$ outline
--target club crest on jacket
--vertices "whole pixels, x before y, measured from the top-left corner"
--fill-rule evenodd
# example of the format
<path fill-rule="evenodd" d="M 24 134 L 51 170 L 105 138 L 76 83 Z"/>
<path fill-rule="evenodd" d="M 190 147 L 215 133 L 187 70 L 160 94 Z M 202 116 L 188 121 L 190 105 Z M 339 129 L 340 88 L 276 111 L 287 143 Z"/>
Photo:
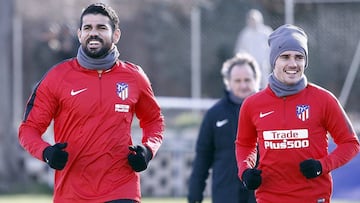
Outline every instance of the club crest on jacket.
<path fill-rule="evenodd" d="M 116 92 L 119 97 L 123 100 L 127 99 L 128 97 L 128 88 L 129 90 L 128 84 L 123 82 L 120 82 L 116 84 Z"/>

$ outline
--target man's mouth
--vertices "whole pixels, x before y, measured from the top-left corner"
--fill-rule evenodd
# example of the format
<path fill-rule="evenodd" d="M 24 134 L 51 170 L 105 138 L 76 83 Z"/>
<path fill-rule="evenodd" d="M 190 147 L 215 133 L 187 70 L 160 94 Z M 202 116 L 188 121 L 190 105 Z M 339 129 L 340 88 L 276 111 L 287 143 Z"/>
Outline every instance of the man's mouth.
<path fill-rule="evenodd" d="M 90 40 L 88 43 L 88 47 L 91 48 L 97 48 L 101 46 L 101 42 L 100 42 L 96 40 Z"/>
<path fill-rule="evenodd" d="M 284 70 L 285 73 L 290 74 L 295 74 L 299 72 L 296 70 Z"/>

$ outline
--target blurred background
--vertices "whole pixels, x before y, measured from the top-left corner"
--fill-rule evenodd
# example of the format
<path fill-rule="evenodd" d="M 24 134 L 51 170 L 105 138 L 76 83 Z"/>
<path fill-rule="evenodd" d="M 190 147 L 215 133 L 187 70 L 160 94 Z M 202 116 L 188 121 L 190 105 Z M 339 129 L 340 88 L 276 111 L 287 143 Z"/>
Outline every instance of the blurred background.
<path fill-rule="evenodd" d="M 246 25 L 246 14 L 251 9 L 257 9 L 262 13 L 264 23 L 274 29 L 285 23 L 293 23 L 301 27 L 307 32 L 309 39 L 309 64 L 306 73 L 310 81 L 320 85 L 333 92 L 340 100 L 359 134 L 360 131 L 360 78 L 358 69 L 360 61 L 360 0 L 171 0 L 102 0 L 97 1 L 83 0 L 64 0 L 60 1 L 38 0 L 1 0 L 0 13 L 0 64 L 0 94 L 2 98 L 0 102 L 0 194 L 27 193 L 52 193 L 52 171 L 43 163 L 29 156 L 18 144 L 17 133 L 27 99 L 36 83 L 49 68 L 64 59 L 75 56 L 79 45 L 76 35 L 82 9 L 90 3 L 103 2 L 110 5 L 118 12 L 122 34 L 118 47 L 121 54 L 120 58 L 139 64 L 149 76 L 155 93 L 162 107 L 166 122 L 166 127 L 164 143 L 147 171 L 142 173 L 142 192 L 145 197 L 184 197 L 187 193 L 187 183 L 194 154 L 194 148 L 199 126 L 204 113 L 223 93 L 224 89 L 220 72 L 222 63 L 233 55 L 237 38 L 240 32 Z M 360 158 L 358 156 L 347 165 L 334 171 L 334 198 L 356 200 L 360 200 Z M 135 143 L 141 139 L 141 132 L 138 128 L 138 123 L 134 122 L 133 136 Z M 51 142 L 51 130 L 44 136 Z M 331 142 L 329 151 L 335 146 Z M 205 194 L 210 195 L 209 188 Z"/>

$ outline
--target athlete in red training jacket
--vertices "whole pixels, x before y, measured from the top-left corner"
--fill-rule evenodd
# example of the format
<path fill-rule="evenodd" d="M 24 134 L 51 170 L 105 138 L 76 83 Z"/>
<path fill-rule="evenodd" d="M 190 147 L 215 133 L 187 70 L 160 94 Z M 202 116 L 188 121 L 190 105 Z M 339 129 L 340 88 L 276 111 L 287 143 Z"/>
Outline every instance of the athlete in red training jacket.
<path fill-rule="evenodd" d="M 236 154 L 240 177 L 245 185 L 250 189 L 256 189 L 256 198 L 258 203 L 301 203 L 308 202 L 319 203 L 330 202 L 332 187 L 331 171 L 345 164 L 359 153 L 359 141 L 347 116 L 336 98 L 328 91 L 307 81 L 304 71 L 307 65 L 308 56 L 307 45 L 307 36 L 301 28 L 287 24 L 276 29 L 269 37 L 270 53 L 270 62 L 273 68 L 273 72 L 270 76 L 267 88 L 245 100 L 241 109 L 239 120 L 239 129 L 236 141 Z M 337 146 L 334 151 L 328 153 L 328 141 L 330 135 Z M 256 146 L 258 142 L 260 157 L 258 168 L 254 168 L 256 156 Z"/>
<path fill-rule="evenodd" d="M 81 43 L 77 57 L 63 62 L 53 67 L 37 85 L 27 104 L 24 119 L 19 130 L 19 139 L 22 146 L 32 155 L 38 159 L 46 162 L 50 167 L 55 169 L 54 202 L 65 203 L 72 202 L 76 203 L 85 202 L 119 202 L 123 203 L 140 202 L 140 181 L 138 172 L 146 169 L 148 163 L 160 147 L 163 137 L 164 121 L 158 104 L 155 99 L 149 80 L 141 68 L 131 63 L 118 60 L 119 53 L 115 45 L 120 37 L 119 21 L 115 11 L 103 4 L 92 4 L 83 11 L 78 36 Z M 143 130 L 142 144 L 133 147 L 131 136 L 131 124 L 135 113 Z M 52 146 L 40 138 L 54 118 L 54 139 L 56 144 Z"/>

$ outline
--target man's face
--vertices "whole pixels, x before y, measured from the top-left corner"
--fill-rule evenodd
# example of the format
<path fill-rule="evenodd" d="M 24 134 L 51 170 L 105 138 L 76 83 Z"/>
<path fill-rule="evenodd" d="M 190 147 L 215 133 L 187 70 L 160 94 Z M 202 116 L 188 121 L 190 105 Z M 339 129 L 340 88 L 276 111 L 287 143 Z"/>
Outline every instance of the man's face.
<path fill-rule="evenodd" d="M 295 51 L 286 51 L 282 53 L 281 53 L 279 57 L 277 58 L 275 62 L 275 66 L 273 71 L 275 76 L 278 80 L 286 85 L 293 85 L 300 81 L 304 74 L 304 72 L 306 61 L 305 57 L 301 52 Z"/>
<path fill-rule="evenodd" d="M 81 29 L 78 30 L 78 37 L 82 47 L 85 53 L 89 56 L 93 58 L 97 58 L 101 57 L 105 54 L 111 49 L 113 44 L 115 44 L 119 41 L 121 33 L 119 29 L 116 29 L 113 33 L 111 26 L 110 21 L 108 17 L 100 14 L 88 14 L 83 16 Z"/>
<path fill-rule="evenodd" d="M 248 64 L 244 64 L 242 65 L 237 65 L 233 67 L 230 73 L 229 82 L 229 90 L 236 96 L 243 99 L 247 97 L 257 91 L 258 87 L 255 78 L 255 74 L 251 68 Z"/>

